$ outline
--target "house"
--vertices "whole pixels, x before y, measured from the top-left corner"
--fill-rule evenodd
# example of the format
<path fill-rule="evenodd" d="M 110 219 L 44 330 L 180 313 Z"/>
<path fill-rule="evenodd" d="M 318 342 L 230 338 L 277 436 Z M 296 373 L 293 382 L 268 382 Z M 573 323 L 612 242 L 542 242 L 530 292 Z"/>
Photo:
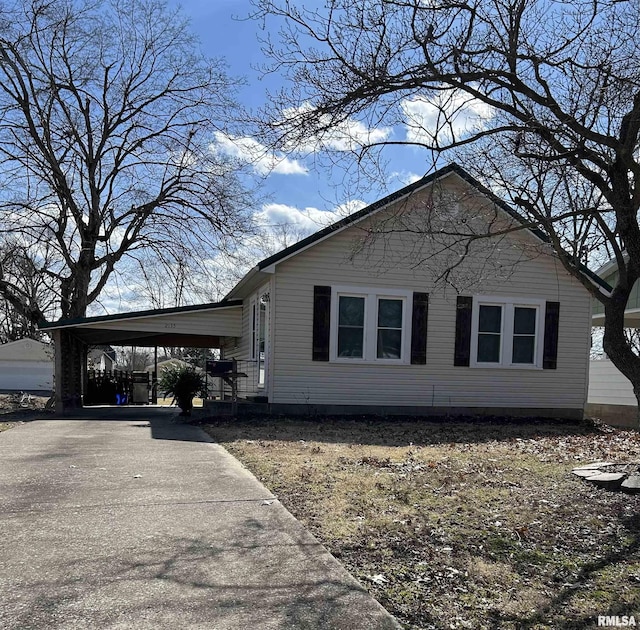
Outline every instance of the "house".
<path fill-rule="evenodd" d="M 66 321 L 46 325 L 63 349 L 73 343 L 118 342 L 153 344 L 171 338 L 173 344 L 220 348 L 223 358 L 235 358 L 246 377 L 238 386 L 239 394 L 272 412 L 379 413 L 505 413 L 573 417 L 582 417 L 587 390 L 591 317 L 591 299 L 584 285 L 560 265 L 542 234 L 522 226 L 518 214 L 455 164 L 437 171 L 256 264 L 220 303 Z M 582 276 L 596 286 L 606 285 L 585 268 Z M 460 238 L 459 234 L 481 234 L 490 231 L 492 238 Z M 63 374 L 62 383 L 80 382 Z"/>
<path fill-rule="evenodd" d="M 54 371 L 53 348 L 50 344 L 31 339 L 22 339 L 0 345 L 0 391 L 22 391 L 49 394 L 53 389 L 53 375 Z"/>
<path fill-rule="evenodd" d="M 116 354 L 114 349 L 109 346 L 96 346 L 88 350 L 87 357 L 87 367 L 91 369 L 102 371 L 112 371 L 114 366 Z"/>
<path fill-rule="evenodd" d="M 170 369 L 183 368 L 190 367 L 190 364 L 180 359 L 174 358 L 169 358 L 161 361 L 157 363 L 157 366 L 154 364 L 150 364 L 144 367 L 144 371 L 151 373 L 155 372 L 157 367 L 157 375 L 161 375 L 164 369 Z"/>
<path fill-rule="evenodd" d="M 590 361 L 588 396 L 586 410 L 588 415 L 598 417 L 611 424 L 627 427 L 638 427 L 638 405 L 631 382 L 616 367 L 606 355 Z M 632 329 L 640 329 L 640 284 L 638 281 L 633 287 L 625 311 L 625 327 Z M 614 287 L 618 278 L 618 267 L 616 262 L 613 258 L 596 271 L 597 275 L 610 285 Z M 601 302 L 594 300 L 592 307 L 592 325 L 597 328 L 605 325 L 604 307 Z"/>

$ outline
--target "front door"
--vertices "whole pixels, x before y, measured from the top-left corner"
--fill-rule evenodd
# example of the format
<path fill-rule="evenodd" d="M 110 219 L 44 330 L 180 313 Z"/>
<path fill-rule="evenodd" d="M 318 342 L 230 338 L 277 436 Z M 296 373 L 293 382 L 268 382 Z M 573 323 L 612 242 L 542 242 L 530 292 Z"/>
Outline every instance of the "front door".
<path fill-rule="evenodd" d="M 267 380 L 267 376 L 269 353 L 269 300 L 270 296 L 267 287 L 260 292 L 258 303 L 258 324 L 257 328 L 258 336 L 258 387 L 264 390 Z"/>

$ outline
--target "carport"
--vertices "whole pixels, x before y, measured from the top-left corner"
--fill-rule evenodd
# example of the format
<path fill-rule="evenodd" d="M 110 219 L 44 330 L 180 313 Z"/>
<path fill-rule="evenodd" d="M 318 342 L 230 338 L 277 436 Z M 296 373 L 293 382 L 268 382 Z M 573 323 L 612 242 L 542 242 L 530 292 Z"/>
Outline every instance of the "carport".
<path fill-rule="evenodd" d="M 88 346 L 105 344 L 144 347 L 173 346 L 178 347 L 220 348 L 225 338 L 237 338 L 242 336 L 242 300 L 227 300 L 221 302 L 190 306 L 149 310 L 102 316 L 71 319 L 42 324 L 40 328 L 51 334 L 55 345 L 55 389 L 56 411 L 61 412 L 68 408 L 80 406 Z"/>

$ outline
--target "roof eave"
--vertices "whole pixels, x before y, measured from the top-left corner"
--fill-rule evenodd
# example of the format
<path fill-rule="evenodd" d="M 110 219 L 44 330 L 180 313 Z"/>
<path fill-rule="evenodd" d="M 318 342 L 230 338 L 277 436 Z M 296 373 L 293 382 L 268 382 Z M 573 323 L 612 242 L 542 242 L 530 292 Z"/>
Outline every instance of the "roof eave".
<path fill-rule="evenodd" d="M 63 319 L 53 322 L 42 322 L 38 324 L 38 328 L 42 330 L 53 330 L 76 327 L 91 326 L 99 323 L 154 317 L 170 316 L 175 314 L 196 312 L 229 308 L 236 308 L 242 306 L 242 300 L 224 300 L 220 302 L 197 305 L 192 305 L 180 307 L 172 307 L 164 309 L 155 309 L 91 317 Z"/>
<path fill-rule="evenodd" d="M 227 294 L 224 298 L 226 300 L 232 299 L 237 300 L 242 300 L 258 286 L 261 285 L 260 277 L 270 271 L 262 269 L 257 265 L 244 275 L 241 279 Z"/>

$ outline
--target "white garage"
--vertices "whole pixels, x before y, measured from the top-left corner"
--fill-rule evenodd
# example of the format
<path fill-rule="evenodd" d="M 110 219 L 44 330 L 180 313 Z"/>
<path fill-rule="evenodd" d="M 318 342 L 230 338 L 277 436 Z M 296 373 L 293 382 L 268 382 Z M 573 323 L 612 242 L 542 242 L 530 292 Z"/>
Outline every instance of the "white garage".
<path fill-rule="evenodd" d="M 0 391 L 5 392 L 10 391 L 51 392 L 53 388 L 53 375 L 54 369 L 53 346 L 31 339 L 20 340 L 0 345 Z"/>

